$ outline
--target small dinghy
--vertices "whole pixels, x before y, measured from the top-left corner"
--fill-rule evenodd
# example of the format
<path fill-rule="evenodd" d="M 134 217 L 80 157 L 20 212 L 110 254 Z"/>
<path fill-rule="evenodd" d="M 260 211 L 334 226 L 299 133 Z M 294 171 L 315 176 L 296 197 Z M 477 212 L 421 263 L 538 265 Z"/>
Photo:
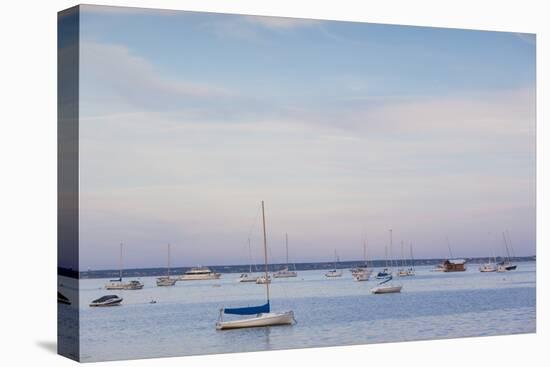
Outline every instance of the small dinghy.
<path fill-rule="evenodd" d="M 269 281 L 265 281 L 266 289 L 266 296 L 267 300 L 266 304 L 259 306 L 232 308 L 224 308 L 220 309 L 219 317 L 216 323 L 216 330 L 224 330 L 242 328 L 263 327 L 281 325 L 292 325 L 295 320 L 293 311 L 289 311 L 280 313 L 271 312 L 269 294 Z M 269 280 L 268 268 L 267 245 L 264 206 L 263 200 L 261 206 L 262 210 L 262 214 L 264 246 L 265 275 L 260 278 Z M 226 321 L 222 318 L 224 314 L 239 315 L 254 315 L 253 317 L 242 319 Z"/>
<path fill-rule="evenodd" d="M 116 306 L 120 305 L 123 300 L 123 299 L 119 297 L 116 295 L 108 295 L 101 297 L 91 302 L 89 306 L 92 307 L 103 307 Z"/>

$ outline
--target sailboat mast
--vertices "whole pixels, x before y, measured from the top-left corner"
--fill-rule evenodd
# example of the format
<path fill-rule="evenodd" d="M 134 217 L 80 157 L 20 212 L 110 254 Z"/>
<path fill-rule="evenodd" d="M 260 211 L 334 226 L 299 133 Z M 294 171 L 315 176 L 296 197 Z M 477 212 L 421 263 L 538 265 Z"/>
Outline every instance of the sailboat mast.
<path fill-rule="evenodd" d="M 507 259 L 509 263 L 510 261 L 510 255 L 508 246 L 505 234 L 503 231 L 502 236 L 503 234 L 503 238 L 505 245 L 507 255 Z"/>
<path fill-rule="evenodd" d="M 264 205 L 264 201 L 262 199 L 262 215 L 263 227 L 264 249 L 265 271 L 265 281 L 266 287 L 267 301 L 269 304 L 269 284 L 268 265 L 267 244 L 266 232 L 265 215 Z"/>
<path fill-rule="evenodd" d="M 287 269 L 289 264 L 288 249 L 288 235 L 286 232 L 285 236 L 286 250 L 286 263 Z"/>
<path fill-rule="evenodd" d="M 170 244 L 167 245 L 168 249 L 168 252 L 167 257 L 168 255 L 167 265 L 168 263 L 167 273 L 168 279 L 170 276 L 170 265 L 171 267 L 170 260 L 171 255 L 170 250 Z"/>
<path fill-rule="evenodd" d="M 250 260 L 249 269 L 249 273 L 252 273 L 252 263 L 253 259 L 252 258 L 251 245 L 250 236 L 248 239 L 249 255 Z"/>
<path fill-rule="evenodd" d="M 122 280 L 122 257 L 123 247 L 123 243 L 120 243 L 119 254 L 119 278 L 121 282 Z"/>
<path fill-rule="evenodd" d="M 390 257 L 390 268 L 393 268 L 393 244 L 392 233 L 392 229 L 389 230 L 390 234 L 390 247 L 389 251 Z"/>
<path fill-rule="evenodd" d="M 450 244 L 448 237 L 446 237 L 446 240 L 450 256 L 450 259 L 453 259 L 454 258 L 452 252 Z"/>
<path fill-rule="evenodd" d="M 367 241 L 365 239 L 363 246 L 363 255 L 365 266 L 366 268 L 367 264 L 367 248 L 366 250 L 367 245 Z"/>
<path fill-rule="evenodd" d="M 401 243 L 401 265 L 404 269 L 407 265 L 407 262 L 405 260 L 405 248 L 402 240 Z"/>
<path fill-rule="evenodd" d="M 411 268 L 414 268 L 414 261 L 413 252 L 412 243 L 410 243 L 410 252 L 411 264 Z"/>

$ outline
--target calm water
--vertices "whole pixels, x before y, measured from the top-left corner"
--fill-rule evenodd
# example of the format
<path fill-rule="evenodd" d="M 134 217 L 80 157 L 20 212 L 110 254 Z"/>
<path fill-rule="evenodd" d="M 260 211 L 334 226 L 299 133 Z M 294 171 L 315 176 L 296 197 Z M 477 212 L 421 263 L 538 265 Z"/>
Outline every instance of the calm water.
<path fill-rule="evenodd" d="M 519 263 L 518 270 L 506 273 L 479 273 L 475 264 L 470 264 L 468 271 L 461 273 L 442 273 L 430 272 L 431 267 L 418 267 L 416 276 L 401 279 L 403 289 L 401 294 L 374 295 L 368 290 L 377 284 L 375 280 L 355 283 L 346 269 L 342 278 L 326 279 L 323 271 L 301 271 L 296 279 L 275 279 L 271 285 L 272 311 L 293 310 L 298 323 L 292 326 L 221 331 L 215 330 L 219 307 L 258 305 L 265 301 L 265 287 L 260 285 L 236 282 L 239 274 L 223 274 L 220 280 L 180 282 L 174 287 L 156 287 L 154 278 L 140 278 L 145 285 L 144 290 L 115 292 L 102 289 L 107 279 L 93 279 L 81 280 L 80 348 L 82 361 L 89 361 L 281 349 L 388 342 L 412 340 L 535 332 L 536 316 L 535 263 Z M 107 308 L 89 308 L 89 302 L 105 294 L 118 294 L 125 299 L 122 306 Z M 155 299 L 157 304 L 149 304 L 150 299 Z"/>

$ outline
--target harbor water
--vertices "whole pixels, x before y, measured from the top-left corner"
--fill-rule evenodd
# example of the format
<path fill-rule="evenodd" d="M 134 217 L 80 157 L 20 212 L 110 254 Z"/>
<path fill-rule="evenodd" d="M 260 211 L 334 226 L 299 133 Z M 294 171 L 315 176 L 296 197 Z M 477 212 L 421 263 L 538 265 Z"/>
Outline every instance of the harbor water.
<path fill-rule="evenodd" d="M 174 356 L 377 343 L 387 342 L 524 333 L 531 333 L 536 331 L 536 291 L 535 262 L 521 262 L 517 270 L 504 273 L 480 273 L 475 264 L 470 264 L 466 272 L 449 273 L 431 272 L 432 267 L 417 267 L 415 276 L 401 278 L 402 292 L 395 294 L 373 295 L 369 290 L 377 284 L 374 275 L 366 282 L 355 282 L 347 268 L 341 278 L 326 278 L 321 270 L 299 271 L 296 278 L 274 279 L 271 285 L 271 307 L 273 312 L 293 310 L 297 323 L 291 326 L 216 331 L 215 326 L 220 308 L 259 305 L 265 303 L 265 286 L 252 283 L 238 283 L 239 274 L 223 274 L 219 280 L 177 282 L 174 287 L 157 287 L 154 277 L 139 278 L 144 284 L 143 290 L 123 291 L 106 291 L 104 286 L 108 279 L 80 279 L 80 355 L 83 362 L 153 357 Z M 91 301 L 107 294 L 117 294 L 125 300 L 119 307 L 92 308 L 88 306 Z"/>

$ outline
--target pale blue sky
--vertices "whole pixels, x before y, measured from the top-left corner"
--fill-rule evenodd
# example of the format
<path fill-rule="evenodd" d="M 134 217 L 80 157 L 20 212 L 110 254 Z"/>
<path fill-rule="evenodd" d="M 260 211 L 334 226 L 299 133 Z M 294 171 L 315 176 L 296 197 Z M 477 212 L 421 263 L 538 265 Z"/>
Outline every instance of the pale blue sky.
<path fill-rule="evenodd" d="M 127 243 L 127 266 L 163 266 L 165 243 L 172 243 L 175 265 L 247 263 L 246 239 L 260 200 L 266 200 L 271 248 L 274 263 L 284 259 L 283 233 L 289 232 L 293 261 L 330 261 L 335 247 L 344 260 L 362 257 L 361 243 L 365 235 L 369 240 L 370 257 L 383 258 L 388 228 L 394 228 L 396 244 L 413 242 L 417 258 L 447 256 L 445 236 L 449 237 L 456 256 L 483 256 L 503 252 L 500 232 L 509 230 L 517 255 L 533 255 L 535 244 L 535 36 L 526 34 L 382 25 L 359 23 L 83 6 L 81 16 L 81 219 L 81 268 L 115 268 L 119 241 Z M 258 240 L 253 247 L 259 261 L 260 249 Z"/>

